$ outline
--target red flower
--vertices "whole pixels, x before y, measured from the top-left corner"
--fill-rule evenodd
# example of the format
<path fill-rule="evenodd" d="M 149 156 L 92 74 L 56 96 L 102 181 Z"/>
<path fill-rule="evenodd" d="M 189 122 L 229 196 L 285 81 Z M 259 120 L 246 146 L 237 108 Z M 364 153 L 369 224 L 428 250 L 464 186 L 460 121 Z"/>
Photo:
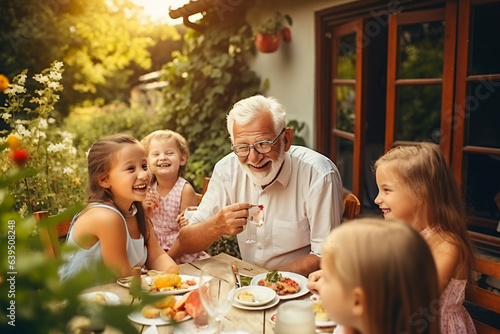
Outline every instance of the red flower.
<path fill-rule="evenodd" d="M 29 153 L 26 149 L 22 148 L 17 148 L 10 153 L 10 158 L 16 165 L 20 166 L 24 166 L 24 164 L 28 161 L 30 157 Z"/>

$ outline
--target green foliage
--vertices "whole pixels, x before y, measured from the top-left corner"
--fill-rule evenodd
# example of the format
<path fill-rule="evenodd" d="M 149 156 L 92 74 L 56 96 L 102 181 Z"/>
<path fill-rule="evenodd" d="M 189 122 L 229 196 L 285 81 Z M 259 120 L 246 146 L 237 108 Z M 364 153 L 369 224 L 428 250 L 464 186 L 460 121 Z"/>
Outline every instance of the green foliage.
<path fill-rule="evenodd" d="M 91 0 L 49 1 L 27 0 L 22 1 L 0 0 L 2 11 L 2 25 L 0 25 L 0 43 L 3 47 L 0 51 L 0 72 L 11 78 L 25 68 L 34 73 L 38 73 L 55 59 L 61 59 L 66 64 L 66 75 L 62 83 L 67 88 L 58 106 L 62 115 L 67 115 L 71 106 L 87 101 L 103 104 L 112 102 L 116 99 L 124 101 L 127 97 L 130 87 L 129 81 L 136 70 L 150 68 L 152 63 L 150 55 L 150 50 L 156 42 L 167 40 L 175 40 L 180 38 L 175 28 L 164 25 L 158 26 L 147 24 L 140 18 L 138 7 L 128 0 Z"/>
<path fill-rule="evenodd" d="M 15 201 L 7 190 L 17 183 L 36 174 L 36 170 L 13 167 L 0 178 L 0 244 L 2 248 L 0 252 L 0 326 L 0 333 L 32 333 L 36 334 L 57 333 L 66 333 L 71 326 L 71 322 L 75 316 L 86 316 L 92 318 L 92 324 L 111 324 L 126 333 L 137 333 L 136 329 L 127 321 L 127 315 L 135 308 L 131 306 L 103 306 L 91 305 L 81 300 L 79 296 L 85 289 L 99 282 L 108 282 L 114 279 L 110 273 L 104 266 L 100 266 L 91 273 L 84 273 L 61 284 L 58 275 L 58 269 L 63 260 L 46 256 L 43 252 L 43 245 L 37 235 L 31 235 L 35 225 L 33 216 L 23 219 L 14 209 L 13 205 Z M 73 208 L 52 219 L 52 224 L 72 216 L 80 208 Z M 2 144 L 0 149 L 4 149 L 6 145 Z M 50 224 L 42 221 L 38 224 Z"/>
<path fill-rule="evenodd" d="M 291 27 L 293 22 L 290 15 L 286 14 L 284 16 L 281 12 L 276 12 L 274 16 L 266 21 L 266 22 L 260 25 L 255 28 L 255 33 L 269 34 L 271 35 L 277 32 L 282 31 L 285 26 L 285 21 Z"/>
<path fill-rule="evenodd" d="M 247 65 L 244 58 L 246 53 L 253 50 L 252 33 L 250 26 L 245 22 L 243 17 L 235 16 L 219 25 L 211 24 L 216 18 L 209 14 L 200 22 L 208 26 L 203 35 L 191 30 L 186 34 L 183 50 L 174 54 L 174 60 L 163 67 L 164 79 L 170 84 L 164 89 L 163 104 L 158 110 L 158 114 L 164 127 L 181 133 L 187 140 L 190 145 L 191 156 L 187 166 L 187 178 L 201 189 L 204 176 L 209 176 L 216 162 L 231 150 L 227 132 L 225 118 L 232 105 L 241 99 L 254 95 L 259 92 L 260 79 Z"/>
<path fill-rule="evenodd" d="M 57 61 L 52 63 L 51 67 L 32 77 L 37 83 L 30 85 L 36 89 L 31 93 L 26 89 L 27 77 L 26 70 L 14 78 L 12 83 L 4 93 L 8 95 L 6 106 L 0 108 L 1 116 L 9 128 L 3 131 L 5 137 L 0 138 L 0 142 L 6 142 L 7 135 L 16 137 L 24 148 L 28 150 L 30 158 L 26 166 L 38 170 L 37 174 L 18 181 L 10 186 L 10 193 L 14 195 L 15 201 L 13 208 L 23 216 L 38 210 L 48 210 L 52 213 L 56 213 L 64 209 L 82 202 L 84 198 L 84 180 L 81 175 L 85 176 L 84 152 L 78 152 L 73 145 L 71 133 L 65 132 L 54 126 L 56 122 L 53 116 L 55 103 L 59 100 L 59 92 L 64 89 L 60 82 L 62 78 L 63 64 Z M 0 169 L 4 175 L 14 166 L 8 158 L 9 151 L 6 147 L 0 151 Z"/>

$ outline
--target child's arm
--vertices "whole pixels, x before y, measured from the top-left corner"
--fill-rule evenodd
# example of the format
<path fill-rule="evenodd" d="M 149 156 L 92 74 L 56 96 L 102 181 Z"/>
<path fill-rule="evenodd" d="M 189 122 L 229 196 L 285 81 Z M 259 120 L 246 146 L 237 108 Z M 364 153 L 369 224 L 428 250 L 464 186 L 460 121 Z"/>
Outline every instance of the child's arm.
<path fill-rule="evenodd" d="M 153 269 L 170 273 L 179 274 L 179 269 L 177 265 L 173 260 L 163 249 L 160 245 L 155 234 L 152 226 L 150 224 L 149 233 L 149 237 L 146 247 L 147 245 L 148 254 L 146 262 L 146 267 L 149 269 Z"/>
<path fill-rule="evenodd" d="M 431 248 L 437 270 L 439 285 L 440 293 L 442 293 L 446 288 L 451 279 L 457 276 L 457 268 L 459 264 L 459 251 L 457 246 L 447 241 L 443 240 L 443 241 Z M 467 277 L 457 277 L 461 279 L 465 279 Z"/>
<path fill-rule="evenodd" d="M 75 241 L 82 247 L 87 249 L 100 240 L 103 262 L 109 268 L 119 277 L 129 276 L 132 274 L 130 265 L 127 254 L 126 247 L 127 234 L 123 220 L 118 214 L 108 209 L 100 208 L 95 208 L 85 213 L 79 220 L 77 228 L 74 232 Z"/>
<path fill-rule="evenodd" d="M 196 193 L 195 193 L 194 189 L 188 181 L 184 186 L 182 191 L 180 207 L 180 213 L 182 213 L 187 207 L 192 206 L 196 206 L 198 205 L 198 201 L 196 197 Z"/>

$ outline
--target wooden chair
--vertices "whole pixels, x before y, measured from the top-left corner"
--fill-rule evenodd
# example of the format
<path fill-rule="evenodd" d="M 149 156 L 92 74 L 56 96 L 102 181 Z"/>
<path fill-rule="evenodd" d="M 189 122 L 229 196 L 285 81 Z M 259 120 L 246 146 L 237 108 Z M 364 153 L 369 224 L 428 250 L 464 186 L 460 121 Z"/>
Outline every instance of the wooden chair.
<path fill-rule="evenodd" d="M 205 177 L 202 189 L 202 193 L 196 193 L 196 196 L 198 200 L 198 205 L 201 202 L 202 198 L 206 192 L 208 188 L 208 185 L 210 181 L 210 177 Z"/>
<path fill-rule="evenodd" d="M 54 225 L 51 224 L 49 215 L 47 211 L 40 211 L 32 213 L 34 216 L 37 223 L 40 238 L 44 245 L 44 250 L 46 254 L 50 256 L 55 258 L 59 256 L 60 246 L 59 238 L 65 237 L 68 234 L 70 226 L 71 220 L 72 219 L 64 220 Z M 39 223 L 43 221 L 45 223 Z"/>
<path fill-rule="evenodd" d="M 346 218 L 347 220 L 351 220 L 355 218 L 360 212 L 361 206 L 359 199 L 353 194 L 344 192 L 344 197 L 343 201 L 344 203 L 344 207 L 343 218 Z"/>
<path fill-rule="evenodd" d="M 487 310 L 486 312 L 494 312 L 497 314 L 492 316 L 497 319 L 500 319 L 500 296 L 494 293 L 480 287 L 475 284 L 468 284 L 466 288 L 466 301 Z M 476 261 L 474 271 L 484 275 L 500 278 L 500 259 L 478 255 L 475 260 Z M 499 334 L 500 330 L 490 326 L 481 321 L 480 312 L 470 312 L 472 317 L 478 334 L 492 334 L 494 333 Z"/>

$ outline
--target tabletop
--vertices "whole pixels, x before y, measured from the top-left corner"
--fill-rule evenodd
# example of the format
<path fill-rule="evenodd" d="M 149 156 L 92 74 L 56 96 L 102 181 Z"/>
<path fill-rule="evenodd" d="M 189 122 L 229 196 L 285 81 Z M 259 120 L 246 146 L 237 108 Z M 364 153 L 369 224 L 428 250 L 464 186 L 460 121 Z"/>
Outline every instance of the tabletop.
<path fill-rule="evenodd" d="M 278 306 L 286 301 L 281 300 L 276 306 L 263 310 L 244 310 L 232 306 L 221 323 L 223 332 L 237 332 L 241 333 L 242 330 L 252 334 L 257 333 L 270 334 L 274 334 L 274 326 L 269 320 L 272 314 L 276 313 Z M 179 265 L 181 275 L 186 275 L 199 276 L 200 272 L 200 268 L 207 264 L 219 264 L 211 267 L 213 271 L 208 273 L 214 276 L 218 275 L 218 270 L 225 270 L 233 264 L 235 264 L 241 274 L 247 275 L 252 277 L 262 273 L 268 273 L 267 269 L 253 265 L 224 253 L 221 253 L 207 259 Z M 111 292 L 119 296 L 121 304 L 129 304 L 133 302 L 133 298 L 129 293 L 129 289 L 121 286 L 116 283 L 112 283 L 88 289 L 94 291 Z M 157 326 L 158 334 L 185 333 L 195 333 L 193 320 L 189 320 L 181 323 L 176 329 L 170 325 Z M 140 333 L 144 333 L 150 326 L 133 323 Z M 119 332 L 107 326 L 104 334 L 114 334 Z M 307 299 L 310 297 L 310 293 L 298 298 Z"/>

